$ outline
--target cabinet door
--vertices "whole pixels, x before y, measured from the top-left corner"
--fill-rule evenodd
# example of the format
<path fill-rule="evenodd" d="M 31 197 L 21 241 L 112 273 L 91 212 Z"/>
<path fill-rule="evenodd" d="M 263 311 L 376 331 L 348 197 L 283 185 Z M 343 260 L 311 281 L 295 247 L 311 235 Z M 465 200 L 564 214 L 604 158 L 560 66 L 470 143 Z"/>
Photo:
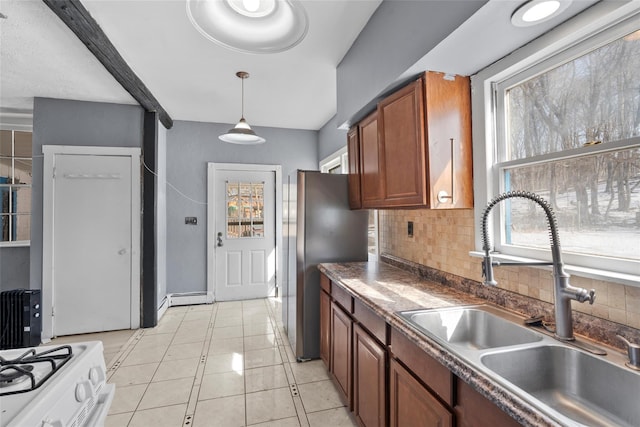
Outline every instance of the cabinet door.
<path fill-rule="evenodd" d="M 353 334 L 353 411 L 360 425 L 368 427 L 384 427 L 386 423 L 386 377 L 385 373 L 386 365 L 386 349 L 376 341 L 363 329 L 358 325 L 354 325 Z"/>
<path fill-rule="evenodd" d="M 453 421 L 452 414 L 441 404 L 407 371 L 393 359 L 390 359 L 390 374 L 389 384 L 390 394 L 390 427 L 414 427 L 434 426 L 439 427 L 452 426 Z"/>
<path fill-rule="evenodd" d="M 445 74 L 434 72 L 426 72 L 425 77 L 426 125 L 427 133 L 429 185 L 430 193 L 428 199 L 429 207 L 446 209 L 457 208 L 473 208 L 472 151 L 471 128 L 470 81 L 468 77 L 457 76 L 445 78 Z M 441 190 L 449 195 L 453 194 L 453 200 L 445 198 L 438 201 L 438 194 Z"/>
<path fill-rule="evenodd" d="M 352 408 L 351 394 L 352 384 L 352 320 L 335 302 L 331 302 L 331 335 L 330 370 L 349 408 Z"/>
<path fill-rule="evenodd" d="M 349 131 L 347 136 L 348 162 L 349 166 L 348 177 L 348 183 L 349 205 L 351 209 L 358 209 L 362 208 L 360 178 L 361 180 L 360 161 L 360 151 L 359 142 L 358 127 L 354 126 Z"/>
<path fill-rule="evenodd" d="M 331 316 L 330 297 L 323 289 L 320 292 L 320 356 L 327 368 L 330 369 L 330 338 Z"/>
<path fill-rule="evenodd" d="M 360 182 L 361 188 L 361 203 L 363 208 L 374 208 L 380 206 L 383 198 L 383 191 L 380 172 L 383 165 L 380 164 L 380 150 L 379 145 L 377 112 L 374 112 L 359 123 L 360 163 L 361 178 Z"/>
<path fill-rule="evenodd" d="M 381 164 L 385 206 L 418 206 L 426 204 L 426 185 L 424 119 L 423 88 L 423 80 L 419 79 L 401 89 L 378 104 L 378 114 L 381 151 L 382 155 Z"/>

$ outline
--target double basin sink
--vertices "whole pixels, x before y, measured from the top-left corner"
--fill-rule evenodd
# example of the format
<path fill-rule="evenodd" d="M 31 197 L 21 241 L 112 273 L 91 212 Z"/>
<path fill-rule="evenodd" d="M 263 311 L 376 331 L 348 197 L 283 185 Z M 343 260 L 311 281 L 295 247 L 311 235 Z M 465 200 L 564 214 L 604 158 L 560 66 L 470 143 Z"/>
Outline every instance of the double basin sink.
<path fill-rule="evenodd" d="M 480 305 L 476 306 L 440 309 L 408 311 L 397 313 L 412 326 L 488 376 L 562 425 L 575 426 L 637 426 L 640 421 L 640 374 L 618 363 L 614 363 L 607 357 L 593 355 L 558 341 L 549 336 L 523 326 L 523 319 L 508 312 L 491 306 Z"/>

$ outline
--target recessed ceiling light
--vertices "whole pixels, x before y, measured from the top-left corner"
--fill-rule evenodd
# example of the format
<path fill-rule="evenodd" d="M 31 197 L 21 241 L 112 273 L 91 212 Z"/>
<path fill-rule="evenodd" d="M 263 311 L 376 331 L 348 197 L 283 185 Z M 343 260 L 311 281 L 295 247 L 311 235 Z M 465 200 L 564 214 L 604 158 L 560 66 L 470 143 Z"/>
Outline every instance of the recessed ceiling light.
<path fill-rule="evenodd" d="M 220 45 L 230 49 L 246 53 L 275 53 L 285 51 L 299 44 L 306 35 L 308 28 L 308 18 L 305 10 L 298 0 L 187 0 L 187 14 L 194 27 L 206 38 Z"/>
<path fill-rule="evenodd" d="M 512 24 L 519 27 L 525 27 L 535 25 L 546 21 L 555 17 L 561 13 L 571 4 L 571 0 L 530 0 L 522 5 L 515 11 L 511 17 Z"/>

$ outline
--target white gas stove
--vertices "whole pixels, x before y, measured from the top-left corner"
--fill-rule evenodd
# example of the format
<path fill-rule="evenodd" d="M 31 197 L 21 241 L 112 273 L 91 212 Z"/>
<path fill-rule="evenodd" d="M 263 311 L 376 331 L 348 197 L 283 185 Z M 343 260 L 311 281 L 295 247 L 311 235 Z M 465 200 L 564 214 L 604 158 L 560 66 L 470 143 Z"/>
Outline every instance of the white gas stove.
<path fill-rule="evenodd" d="M 92 341 L 59 346 L 48 346 L 6 350 L 0 351 L 0 427 L 99 427 L 103 425 L 115 392 L 115 386 L 106 383 L 106 370 L 103 353 L 103 347 L 101 341 Z"/>

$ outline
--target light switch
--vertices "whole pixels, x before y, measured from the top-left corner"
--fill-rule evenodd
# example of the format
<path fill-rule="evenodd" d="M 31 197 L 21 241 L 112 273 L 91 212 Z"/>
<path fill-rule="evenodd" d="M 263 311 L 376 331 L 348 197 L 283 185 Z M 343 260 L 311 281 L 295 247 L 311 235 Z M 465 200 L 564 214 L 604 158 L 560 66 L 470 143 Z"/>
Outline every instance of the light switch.
<path fill-rule="evenodd" d="M 408 235 L 409 237 L 413 237 L 414 233 L 414 225 L 413 221 L 408 221 L 407 230 Z"/>
<path fill-rule="evenodd" d="M 197 217 L 185 217 L 185 224 L 190 225 L 197 225 Z"/>

